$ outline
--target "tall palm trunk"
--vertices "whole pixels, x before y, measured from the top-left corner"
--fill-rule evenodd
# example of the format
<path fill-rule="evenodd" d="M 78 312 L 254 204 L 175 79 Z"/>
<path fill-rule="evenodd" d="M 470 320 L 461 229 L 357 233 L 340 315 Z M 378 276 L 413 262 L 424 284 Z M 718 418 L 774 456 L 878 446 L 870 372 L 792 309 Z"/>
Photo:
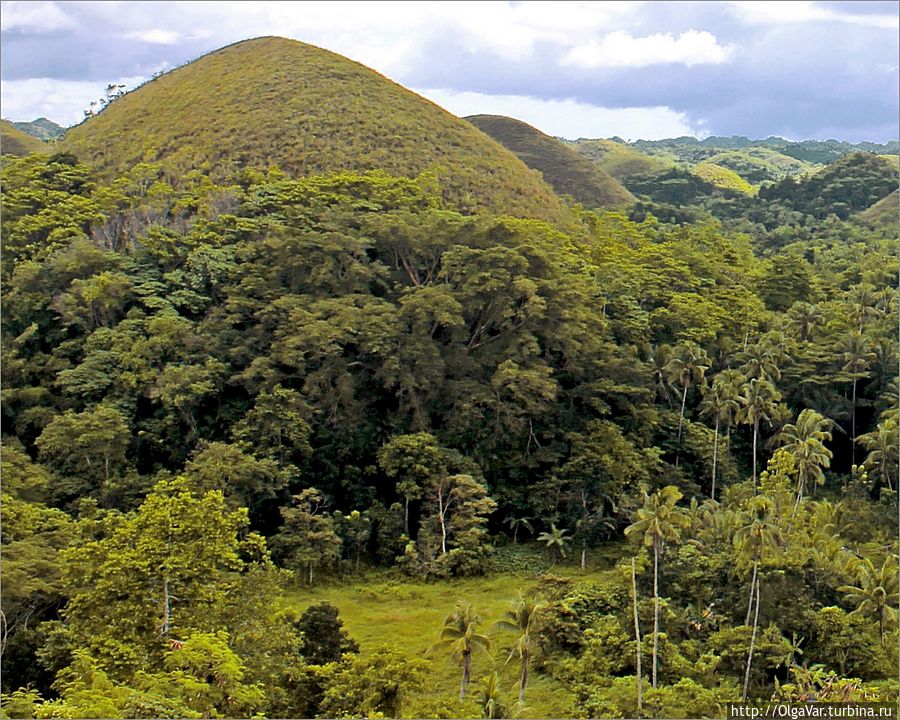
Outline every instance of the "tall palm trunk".
<path fill-rule="evenodd" d="M 164 574 L 162 583 L 163 605 L 163 615 L 161 635 L 165 636 L 168 635 L 170 627 L 170 614 L 171 610 L 170 601 L 170 597 L 168 581 L 168 576 Z"/>
<path fill-rule="evenodd" d="M 852 460 L 852 464 L 856 465 L 856 406 L 857 384 L 857 380 L 855 377 L 853 381 L 852 392 L 851 427 L 852 437 L 851 450 Z"/>
<path fill-rule="evenodd" d="M 469 681 L 471 669 L 471 652 L 466 651 L 463 656 L 463 674 L 461 682 L 459 698 L 463 701 L 465 694 Z"/>
<path fill-rule="evenodd" d="M 755 609 L 753 625 L 744 680 L 742 702 L 746 703 L 748 695 L 750 673 L 754 648 L 758 625 L 759 607 L 759 587 L 760 583 L 758 575 L 756 577 L 756 588 Z M 755 575 L 758 564 L 758 559 L 754 564 L 754 569 Z"/>
<path fill-rule="evenodd" d="M 658 662 L 657 664 L 658 650 L 659 622 L 659 603 L 658 580 L 658 564 L 659 548 L 657 543 L 654 543 L 654 628 L 652 652 L 652 688 L 657 689 L 657 682 Z"/>
<path fill-rule="evenodd" d="M 720 421 L 718 415 L 716 417 L 714 437 L 714 448 L 712 466 L 711 499 L 715 500 L 716 475 L 717 463 L 717 450 L 719 431 L 719 427 Z"/>
<path fill-rule="evenodd" d="M 633 605 L 634 625 L 636 644 L 636 665 L 637 681 L 638 703 L 638 711 L 642 710 L 643 701 L 642 682 L 642 648 L 639 624 L 639 619 L 637 601 L 635 559 L 632 557 L 632 585 Z"/>
<path fill-rule="evenodd" d="M 758 434 L 759 420 L 755 419 L 753 425 L 753 440 L 752 449 L 753 453 L 752 464 L 752 471 L 754 494 L 757 494 L 757 446 Z"/>
<path fill-rule="evenodd" d="M 680 413 L 679 424 L 677 439 L 676 460 L 675 464 L 676 468 L 679 466 L 681 443 L 683 428 L 683 422 L 686 404 L 686 397 L 688 389 L 688 383 L 685 382 L 683 393 Z"/>
<path fill-rule="evenodd" d="M 751 580 L 749 597 L 748 608 L 744 624 L 749 626 L 753 607 L 754 597 L 754 587 L 756 582 L 758 566 L 756 562 L 754 562 L 753 574 Z"/>

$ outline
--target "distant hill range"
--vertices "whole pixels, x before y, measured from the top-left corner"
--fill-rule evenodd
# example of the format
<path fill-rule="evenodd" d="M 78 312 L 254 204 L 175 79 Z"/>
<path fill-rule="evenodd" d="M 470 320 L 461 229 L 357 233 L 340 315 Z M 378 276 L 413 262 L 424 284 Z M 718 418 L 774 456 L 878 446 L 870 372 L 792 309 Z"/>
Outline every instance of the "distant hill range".
<path fill-rule="evenodd" d="M 20 131 L 39 139 L 45 141 L 58 139 L 64 135 L 66 129 L 54 122 L 44 117 L 41 117 L 29 122 L 12 122 L 11 124 Z"/>
<path fill-rule="evenodd" d="M 493 115 L 475 115 L 464 118 L 514 153 L 529 167 L 540 172 L 558 194 L 568 195 L 589 208 L 618 206 L 632 203 L 635 198 L 625 187 L 596 163 L 578 153 L 559 139 L 549 136 L 528 124 L 510 117 Z"/>
<path fill-rule="evenodd" d="M 38 152 L 46 152 L 50 149 L 46 143 L 22 131 L 14 124 L 6 120 L 0 120 L 0 154 L 9 154 L 18 156 L 22 156 Z"/>
<path fill-rule="evenodd" d="M 157 78 L 111 102 L 101 113 L 68 130 L 59 147 L 109 175 L 121 172 L 144 160 L 165 160 L 175 169 L 206 168 L 214 175 L 227 175 L 242 168 L 275 165 L 291 176 L 353 171 L 381 170 L 396 175 L 413 177 L 425 172 L 436 173 L 448 203 L 464 212 L 481 210 L 558 221 L 568 216 L 568 208 L 547 184 L 511 152 L 463 120 L 366 67 L 334 53 L 293 40 L 271 37 L 242 41 L 209 54 Z"/>

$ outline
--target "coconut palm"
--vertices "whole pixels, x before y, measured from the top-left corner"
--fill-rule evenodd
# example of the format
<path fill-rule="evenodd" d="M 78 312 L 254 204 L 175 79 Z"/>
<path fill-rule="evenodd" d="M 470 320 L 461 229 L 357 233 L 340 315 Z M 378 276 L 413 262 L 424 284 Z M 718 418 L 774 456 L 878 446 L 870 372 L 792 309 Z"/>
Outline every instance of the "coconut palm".
<path fill-rule="evenodd" d="M 753 431 L 752 474 L 754 490 L 756 492 L 757 468 L 757 448 L 760 422 L 764 420 L 769 422 L 781 395 L 772 383 L 768 379 L 754 377 L 744 384 L 738 399 L 741 405 L 738 417 L 739 422 L 752 425 Z"/>
<path fill-rule="evenodd" d="M 513 539 L 514 543 L 517 543 L 517 534 L 520 527 L 525 527 L 529 532 L 533 532 L 533 527 L 530 521 L 535 519 L 529 516 L 518 517 L 514 515 L 510 515 L 505 518 L 504 522 L 513 532 Z"/>
<path fill-rule="evenodd" d="M 812 409 L 804 409 L 799 415 L 796 424 L 786 424 L 776 438 L 777 443 L 794 458 L 798 475 L 797 493 L 795 509 L 801 501 L 806 487 L 811 480 L 818 485 L 824 483 L 824 468 L 829 468 L 833 454 L 824 444 L 832 439 L 830 428 L 833 422 Z"/>
<path fill-rule="evenodd" d="M 520 593 L 518 598 L 506 612 L 504 619 L 496 623 L 497 627 L 516 632 L 517 636 L 506 663 L 511 661 L 514 656 L 518 656 L 522 667 L 520 679 L 519 702 L 520 706 L 524 703 L 525 691 L 527 685 L 530 662 L 534 651 L 533 638 L 537 625 L 541 605 L 529 597 L 525 596 Z"/>
<path fill-rule="evenodd" d="M 750 622 L 751 612 L 755 606 L 750 644 L 744 678 L 742 701 L 746 702 L 748 693 L 750 673 L 758 626 L 759 612 L 760 582 L 758 568 L 766 550 L 776 545 L 780 540 L 780 529 L 773 519 L 774 504 L 769 498 L 758 496 L 750 499 L 748 513 L 745 517 L 746 522 L 735 532 L 734 542 L 738 549 L 740 559 L 752 562 L 753 568 L 746 624 Z"/>
<path fill-rule="evenodd" d="M 893 489 L 893 485 L 891 480 L 892 474 L 897 472 L 898 460 L 900 453 L 898 446 L 898 436 L 900 432 L 897 420 L 893 418 L 887 418 L 880 422 L 874 431 L 860 436 L 858 440 L 869 452 L 864 463 L 869 470 L 875 472 L 879 479 L 879 484 L 886 484 L 889 489 Z"/>
<path fill-rule="evenodd" d="M 472 657 L 474 651 L 480 649 L 486 651 L 490 650 L 490 639 L 486 636 L 475 631 L 480 623 L 480 617 L 470 603 L 461 603 L 456 606 L 455 610 L 446 617 L 439 641 L 427 651 L 442 647 L 449 648 L 451 655 L 460 665 L 463 671 L 460 688 L 460 700 L 464 699 L 466 690 L 470 681 Z"/>
<path fill-rule="evenodd" d="M 735 419 L 740 408 L 739 395 L 743 377 L 737 370 L 725 370 L 718 374 L 713 381 L 701 404 L 701 414 L 712 416 L 715 424 L 713 456 L 712 463 L 711 498 L 715 500 L 716 477 L 718 454 L 718 445 L 720 425 L 730 428 Z"/>
<path fill-rule="evenodd" d="M 801 342 L 809 342 L 812 338 L 815 329 L 824 322 L 824 317 L 816 305 L 798 301 L 788 310 L 789 327 L 796 335 Z"/>
<path fill-rule="evenodd" d="M 858 381 L 866 376 L 870 366 L 876 359 L 875 353 L 871 351 L 870 344 L 867 338 L 857 331 L 852 331 L 843 338 L 838 347 L 842 363 L 841 370 L 846 373 L 852 380 L 851 425 L 852 455 L 852 463 L 856 465 L 856 419 L 857 389 Z"/>
<path fill-rule="evenodd" d="M 497 720 L 508 716 L 509 710 L 503 702 L 500 687 L 499 674 L 495 671 L 483 679 L 480 684 L 481 697 L 479 699 L 479 704 L 481 708 L 481 717 L 487 720 Z"/>
<path fill-rule="evenodd" d="M 658 587 L 659 567 L 659 560 L 666 542 L 676 542 L 680 540 L 681 532 L 689 523 L 687 516 L 675 506 L 682 497 L 681 492 L 674 486 L 669 485 L 650 495 L 644 494 L 644 504 L 636 513 L 636 520 L 625 529 L 625 535 L 641 538 L 645 546 L 652 548 L 654 560 L 654 630 L 653 634 L 651 683 L 653 688 L 657 688 L 658 661 L 659 611 L 659 591 Z"/>
<path fill-rule="evenodd" d="M 677 440 L 680 449 L 688 388 L 695 383 L 705 386 L 705 373 L 710 365 L 710 360 L 705 351 L 694 342 L 682 342 L 675 347 L 672 357 L 663 368 L 666 378 L 671 385 L 682 387 L 682 395 Z M 676 454 L 676 467 L 678 464 L 678 454 Z"/>
<path fill-rule="evenodd" d="M 857 608 L 850 613 L 877 618 L 881 639 L 884 639 L 885 622 L 890 621 L 896 623 L 898 615 L 897 605 L 900 598 L 898 591 L 898 555 L 888 554 L 879 568 L 868 558 L 862 558 L 856 565 L 857 585 L 841 585 L 838 590 L 845 593 Z"/>

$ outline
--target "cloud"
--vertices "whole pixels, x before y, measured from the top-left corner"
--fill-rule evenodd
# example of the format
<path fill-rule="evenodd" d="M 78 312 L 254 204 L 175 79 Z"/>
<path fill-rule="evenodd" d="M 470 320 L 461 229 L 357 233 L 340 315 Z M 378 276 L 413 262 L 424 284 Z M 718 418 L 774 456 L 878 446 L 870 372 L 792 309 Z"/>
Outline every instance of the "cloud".
<path fill-rule="evenodd" d="M 90 103 L 103 97 L 107 83 L 88 81 L 62 81 L 50 78 L 33 78 L 22 80 L 4 81 L 0 87 L 0 103 L 4 117 L 16 120 L 30 120 L 40 117 L 47 117 L 64 126 L 75 125 L 84 119 L 83 111 L 89 107 Z M 125 77 L 117 79 L 114 84 L 123 84 L 127 89 L 131 89 L 148 79 L 144 77 Z"/>
<path fill-rule="evenodd" d="M 698 31 L 691 29 L 676 37 L 668 33 L 659 33 L 643 37 L 634 37 L 627 32 L 617 31 L 605 35 L 599 43 L 595 41 L 572 48 L 563 58 L 562 64 L 591 69 L 601 67 L 642 67 L 661 64 L 682 64 L 689 66 L 701 64 L 720 64 L 728 61 L 737 49 L 734 45 L 720 45 L 714 35 L 705 31 Z"/>
<path fill-rule="evenodd" d="M 158 29 L 150 29 L 152 30 L 128 32 L 124 35 L 128 39 L 132 39 L 151 44 L 166 45 L 172 45 L 179 41 L 181 35 L 177 32 Z"/>
<path fill-rule="evenodd" d="M 664 107 L 609 108 L 578 102 L 574 100 L 543 100 L 532 97 L 512 95 L 490 95 L 472 92 L 459 92 L 442 89 L 421 89 L 415 91 L 459 117 L 477 114 L 493 114 L 510 116 L 528 123 L 549 135 L 574 139 L 581 137 L 598 138 L 617 136 L 627 139 L 658 139 L 688 135 L 703 137 L 709 134 L 699 129 L 702 121 L 697 123 L 697 128 L 692 127 L 686 114 Z"/>
<path fill-rule="evenodd" d="M 0 28 L 4 31 L 16 30 L 43 33 L 74 28 L 76 24 L 74 20 L 64 12 L 53 2 L 10 2 L 2 2 L 0 17 Z"/>
<path fill-rule="evenodd" d="M 900 27 L 900 17 L 896 14 L 842 12 L 813 2 L 798 0 L 754 0 L 750 1 L 736 1 L 729 3 L 733 11 L 743 22 L 763 24 L 828 22 L 846 23 L 879 28 L 894 29 Z"/>

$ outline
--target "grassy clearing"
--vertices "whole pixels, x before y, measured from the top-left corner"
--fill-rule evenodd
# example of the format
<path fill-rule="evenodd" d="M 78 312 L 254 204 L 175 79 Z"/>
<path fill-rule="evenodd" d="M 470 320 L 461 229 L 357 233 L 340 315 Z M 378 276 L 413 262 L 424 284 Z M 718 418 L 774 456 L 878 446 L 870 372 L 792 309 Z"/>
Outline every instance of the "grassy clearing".
<path fill-rule="evenodd" d="M 513 705 L 518 693 L 519 665 L 515 658 L 506 664 L 514 634 L 494 628 L 519 592 L 534 584 L 543 572 L 580 578 L 600 578 L 608 571 L 617 546 L 601 549 L 585 572 L 574 566 L 549 564 L 543 556 L 527 545 L 504 548 L 498 554 L 498 565 L 505 568 L 516 563 L 520 570 L 500 570 L 483 577 L 426 582 L 406 578 L 395 571 L 370 571 L 364 575 L 326 583 L 312 588 L 299 586 L 290 590 L 285 597 L 287 605 L 299 611 L 316 602 L 326 601 L 338 607 L 346 630 L 360 644 L 363 654 L 382 644 L 394 645 L 408 657 L 422 657 L 430 664 L 430 677 L 419 692 L 407 702 L 403 713 L 408 716 L 480 716 L 474 700 L 479 694 L 477 687 L 480 680 L 494 670 L 498 671 L 508 704 Z M 473 657 L 473 678 L 465 703 L 457 701 L 461 671 L 444 650 L 426 651 L 437 641 L 445 617 L 462 601 L 472 602 L 482 617 L 481 631 L 492 638 L 491 654 L 478 653 Z M 544 674 L 532 671 L 527 689 L 524 716 L 538 718 L 575 716 L 574 698 L 561 684 Z"/>

